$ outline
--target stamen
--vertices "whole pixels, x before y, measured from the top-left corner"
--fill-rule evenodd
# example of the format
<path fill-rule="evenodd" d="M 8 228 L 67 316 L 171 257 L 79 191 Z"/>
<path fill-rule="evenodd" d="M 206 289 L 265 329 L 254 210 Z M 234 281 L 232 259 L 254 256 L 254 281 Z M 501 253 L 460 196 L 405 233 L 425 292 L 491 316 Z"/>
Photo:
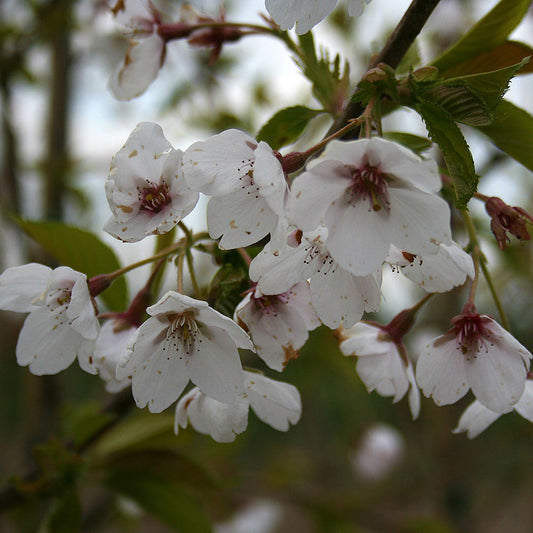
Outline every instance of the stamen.
<path fill-rule="evenodd" d="M 165 183 L 157 184 L 149 183 L 148 186 L 139 191 L 139 199 L 141 203 L 141 209 L 147 211 L 154 213 L 158 213 L 167 205 L 171 203 L 171 199 L 168 191 L 168 187 Z"/>
<path fill-rule="evenodd" d="M 378 168 L 366 165 L 360 168 L 351 167 L 352 183 L 346 190 L 345 194 L 345 198 L 348 203 L 353 205 L 361 199 L 368 199 L 370 205 L 370 209 L 374 211 L 379 211 L 383 208 L 389 210 L 390 202 L 387 187 L 387 181 L 385 176 Z"/>

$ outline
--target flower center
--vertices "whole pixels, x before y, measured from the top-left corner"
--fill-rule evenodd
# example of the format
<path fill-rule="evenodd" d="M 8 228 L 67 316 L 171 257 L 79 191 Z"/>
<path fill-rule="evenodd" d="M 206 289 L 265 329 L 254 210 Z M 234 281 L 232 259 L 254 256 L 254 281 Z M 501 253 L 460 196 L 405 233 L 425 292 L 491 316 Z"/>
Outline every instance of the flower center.
<path fill-rule="evenodd" d="M 352 182 L 345 192 L 345 198 L 348 203 L 354 205 L 361 199 L 367 199 L 371 210 L 379 212 L 382 208 L 389 209 L 389 197 L 387 187 L 387 181 L 383 173 L 377 168 L 367 164 L 360 168 L 350 167 L 351 177 Z"/>
<path fill-rule="evenodd" d="M 257 308 L 261 310 L 264 314 L 277 316 L 278 312 L 277 306 L 280 304 L 287 304 L 289 300 L 289 296 L 287 292 L 275 295 L 263 295 L 259 297 L 252 296 L 252 300 L 253 300 Z"/>
<path fill-rule="evenodd" d="M 141 209 L 153 213 L 158 213 L 166 206 L 172 202 L 168 191 L 168 187 L 165 183 L 157 184 L 150 183 L 147 187 L 143 188 L 139 193 L 140 197 Z"/>
<path fill-rule="evenodd" d="M 166 339 L 168 343 L 172 343 L 175 349 L 182 348 L 186 355 L 192 355 L 196 343 L 199 339 L 199 328 L 192 313 L 187 312 L 177 314 L 174 316 L 168 329 Z"/>
<path fill-rule="evenodd" d="M 491 343 L 486 325 L 490 320 L 477 314 L 464 314 L 458 316 L 453 319 L 454 327 L 454 331 L 456 335 L 457 348 L 465 355 L 471 355 L 475 358 L 482 349 L 488 352 L 487 343 Z"/>

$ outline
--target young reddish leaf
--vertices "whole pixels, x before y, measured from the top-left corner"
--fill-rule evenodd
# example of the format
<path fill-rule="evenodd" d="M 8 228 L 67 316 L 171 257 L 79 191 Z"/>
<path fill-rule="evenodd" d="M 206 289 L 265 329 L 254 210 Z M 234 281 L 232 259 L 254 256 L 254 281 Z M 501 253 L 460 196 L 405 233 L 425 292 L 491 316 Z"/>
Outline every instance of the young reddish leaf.
<path fill-rule="evenodd" d="M 433 65 L 443 72 L 459 64 L 469 60 L 496 47 L 504 42 L 508 36 L 520 22 L 526 14 L 532 0 L 501 0 L 490 12 L 477 23 L 458 41 L 433 62 Z"/>

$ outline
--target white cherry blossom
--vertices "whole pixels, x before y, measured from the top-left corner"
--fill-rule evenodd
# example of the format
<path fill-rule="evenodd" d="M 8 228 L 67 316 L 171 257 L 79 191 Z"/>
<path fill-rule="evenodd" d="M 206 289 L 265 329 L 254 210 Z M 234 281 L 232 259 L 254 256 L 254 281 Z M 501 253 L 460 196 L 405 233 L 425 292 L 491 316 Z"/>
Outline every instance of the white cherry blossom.
<path fill-rule="evenodd" d="M 165 42 L 157 30 L 160 23 L 160 16 L 150 1 L 136 0 L 118 0 L 112 10 L 118 23 L 124 26 L 130 38 L 129 46 L 124 59 L 116 68 L 109 81 L 109 88 L 117 100 L 130 100 L 142 94 L 155 79 L 165 57 Z"/>
<path fill-rule="evenodd" d="M 244 393 L 231 404 L 220 402 L 208 396 L 198 388 L 193 389 L 180 399 L 176 408 L 174 431 L 178 435 L 179 427 L 186 428 L 188 421 L 198 432 L 209 435 L 218 442 L 232 442 L 238 434 L 244 432 L 247 427 L 248 417 L 248 407 L 252 408 L 260 420 L 280 431 L 287 431 L 291 424 L 296 424 L 300 418 L 302 409 L 300 396 L 298 390 L 291 384 L 276 381 L 254 372 L 244 371 Z"/>
<path fill-rule="evenodd" d="M 455 433 L 467 432 L 467 436 L 471 439 L 476 437 L 486 429 L 501 416 L 502 413 L 492 411 L 476 400 L 467 408 L 460 418 L 457 427 L 452 431 Z M 527 379 L 525 386 L 524 391 L 520 399 L 514 407 L 515 411 L 528 421 L 533 422 L 533 381 Z"/>
<path fill-rule="evenodd" d="M 95 374 L 96 370 L 93 365 L 93 353 L 95 340 L 99 332 L 99 324 L 95 314 L 95 307 L 89 292 L 86 275 L 75 271 L 68 267 L 59 267 L 54 270 L 41 264 L 31 263 L 26 265 L 8 269 L 0 277 L 0 309 L 29 314 L 20 333 L 16 349 L 17 363 L 22 366 L 29 366 L 30 371 L 35 375 L 55 374 L 67 368 L 77 357 L 81 368 L 90 373 Z"/>
<path fill-rule="evenodd" d="M 428 292 L 447 292 L 465 283 L 467 277 L 473 279 L 475 274 L 473 260 L 457 243 L 452 241 L 452 245 L 440 244 L 436 253 L 419 256 L 406 253 L 392 245 L 386 261 L 412 281 Z"/>
<path fill-rule="evenodd" d="M 338 0 L 266 0 L 265 4 L 266 8 L 274 20 L 282 30 L 287 30 L 296 25 L 296 33 L 300 35 L 306 33 L 313 27 L 326 17 L 336 6 Z M 372 0 L 348 0 L 348 11 L 350 16 L 360 16 L 364 10 L 364 6 L 369 4 Z"/>
<path fill-rule="evenodd" d="M 320 325 L 320 321 L 311 303 L 311 299 L 308 282 L 304 281 L 296 284 L 284 293 L 273 295 L 264 295 L 255 287 L 251 289 L 237 307 L 235 311 L 234 320 L 249 333 L 255 346 L 257 353 L 269 367 L 281 372 L 290 360 L 298 357 L 298 350 L 304 345 L 308 338 L 308 331 L 313 330 Z"/>
<path fill-rule="evenodd" d="M 181 394 L 190 379 L 194 383 L 212 398 L 225 403 L 233 403 L 243 391 L 243 374 L 238 352 L 239 347 L 253 350 L 253 345 L 248 336 L 236 323 L 208 306 L 207 302 L 194 299 L 170 290 L 157 303 L 147 309 L 150 318 L 140 326 L 127 355 L 118 365 L 116 376 L 119 381 L 131 376 L 133 397 L 140 408 L 148 405 L 150 412 L 161 412 L 174 402 Z"/>
<path fill-rule="evenodd" d="M 258 289 L 265 295 L 284 293 L 297 283 L 308 279 L 310 284 L 311 301 L 321 321 L 330 328 L 334 329 L 344 324 L 345 329 L 353 326 L 362 316 L 365 311 L 376 311 L 379 307 L 381 295 L 380 290 L 380 280 L 378 275 L 356 276 L 342 268 L 331 256 L 325 244 L 327 231 L 324 227 L 316 231 L 301 234 L 298 239 L 299 243 L 273 252 L 269 244 L 255 257 L 250 266 L 250 278 L 257 283 Z"/>
<path fill-rule="evenodd" d="M 386 329 L 370 323 L 359 322 L 351 329 L 340 333 L 341 342 L 340 349 L 345 356 L 358 356 L 356 370 L 369 392 L 374 390 L 383 396 L 392 396 L 395 403 L 402 399 L 408 392 L 408 402 L 414 420 L 418 417 L 420 409 L 420 394 L 415 378 L 413 366 L 401 341 L 394 341 Z"/>
<path fill-rule="evenodd" d="M 95 368 L 98 370 L 99 375 L 106 383 L 106 390 L 111 393 L 115 393 L 120 391 L 131 385 L 131 379 L 127 377 L 121 380 L 116 379 L 116 368 L 118 364 L 125 355 L 130 344 L 138 328 L 124 320 L 117 318 L 106 321 L 103 325 L 101 329 L 95 345 L 93 360 Z"/>
<path fill-rule="evenodd" d="M 182 152 L 174 149 L 165 137 L 160 126 L 154 123 L 144 122 L 139 124 L 131 134 L 125 144 L 113 158 L 109 175 L 105 184 L 107 199 L 113 215 L 104 226 L 104 230 L 120 240 L 127 242 L 136 242 L 149 235 L 159 234 L 168 232 L 184 217 L 192 211 L 198 200 L 198 193 L 189 189 L 183 177 L 181 162 Z"/>
<path fill-rule="evenodd" d="M 221 237 L 220 247 L 224 249 L 244 247 L 257 242 L 270 233 L 274 233 L 280 224 L 284 224 L 286 199 L 288 191 L 284 173 L 280 162 L 269 146 L 264 142 L 258 142 L 241 131 L 230 129 L 201 142 L 194 143 L 183 154 L 183 171 L 188 184 L 193 189 L 214 197 L 209 202 L 207 209 L 207 220 L 210 236 L 215 239 Z"/>
<path fill-rule="evenodd" d="M 423 160 L 402 146 L 378 137 L 353 141 L 333 141 L 328 144 L 323 154 L 308 164 L 306 172 L 297 177 L 291 187 L 288 210 L 289 220 L 303 231 L 311 231 L 323 223 L 329 230 L 326 245 L 333 258 L 345 269 L 356 275 L 365 276 L 378 270 L 387 257 L 391 244 L 410 254 L 421 255 L 436 253 L 440 243 L 451 244 L 450 211 L 446 202 L 434 193 L 440 189 L 440 177 L 436 164 L 432 161 Z"/>
<path fill-rule="evenodd" d="M 432 397 L 437 405 L 451 404 L 463 397 L 470 388 L 480 403 L 494 412 L 501 413 L 510 411 L 523 394 L 531 353 L 493 319 L 486 315 L 480 315 L 468 303 L 463 313 L 452 320 L 453 329 L 429 343 L 418 359 L 416 371 L 416 378 L 425 396 Z"/>

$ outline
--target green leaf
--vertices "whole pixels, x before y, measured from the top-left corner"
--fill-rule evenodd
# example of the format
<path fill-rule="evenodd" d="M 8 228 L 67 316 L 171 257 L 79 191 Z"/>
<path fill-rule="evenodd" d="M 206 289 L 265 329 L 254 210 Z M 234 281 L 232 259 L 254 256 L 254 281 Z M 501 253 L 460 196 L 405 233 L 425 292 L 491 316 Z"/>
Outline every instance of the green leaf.
<path fill-rule="evenodd" d="M 477 128 L 492 140 L 496 146 L 522 164 L 533 172 L 533 117 L 524 110 L 505 100 L 502 100 L 496 109 L 495 116 L 491 124 Z"/>
<path fill-rule="evenodd" d="M 136 412 L 134 415 L 124 420 L 117 426 L 109 431 L 92 447 L 91 452 L 96 456 L 103 456 L 112 454 L 117 452 L 141 447 L 147 442 L 160 437 L 169 433 L 173 434 L 174 420 L 173 415 L 165 414 L 151 414 L 143 412 Z"/>
<path fill-rule="evenodd" d="M 82 519 L 82 510 L 77 491 L 71 485 L 58 499 L 54 501 L 50 510 L 39 528 L 38 533 L 74 533 L 81 531 Z"/>
<path fill-rule="evenodd" d="M 77 447 L 84 443 L 112 420 L 115 417 L 109 413 L 102 412 L 102 407 L 97 403 L 91 402 L 76 406 L 66 406 L 62 413 L 61 425 L 61 429 L 67 440 Z"/>
<path fill-rule="evenodd" d="M 432 140 L 439 145 L 447 165 L 450 176 L 454 184 L 456 196 L 456 206 L 460 209 L 464 209 L 477 189 L 478 179 L 475 173 L 474 163 L 468 146 L 460 130 L 448 112 L 431 101 L 421 100 L 414 107 L 422 117 Z"/>
<path fill-rule="evenodd" d="M 477 23 L 458 41 L 435 61 L 433 65 L 443 72 L 458 64 L 463 63 L 502 44 L 527 13 L 532 0 L 501 0 L 490 12 Z"/>
<path fill-rule="evenodd" d="M 186 533 L 208 533 L 212 531 L 210 524 L 202 508 L 186 488 L 210 488 L 212 484 L 202 468 L 180 454 L 166 450 L 144 450 L 111 456 L 103 467 L 104 484 L 113 490 L 134 500 L 148 512 L 179 532 Z"/>
<path fill-rule="evenodd" d="M 479 73 L 450 79 L 446 81 L 446 85 L 453 85 L 457 83 L 464 83 L 493 110 L 501 100 L 509 85 L 510 81 L 523 66 L 529 63 L 529 58 L 523 58 L 520 62 L 495 71 Z"/>
<path fill-rule="evenodd" d="M 334 115 L 340 112 L 342 104 L 346 100 L 349 83 L 349 65 L 346 61 L 341 65 L 341 57 L 337 54 L 332 62 L 328 53 L 325 49 L 320 49 L 320 58 L 317 57 L 312 31 L 305 34 L 299 36 L 300 46 L 300 53 L 297 63 L 300 67 L 304 75 L 311 81 L 313 94 L 325 109 Z"/>
<path fill-rule="evenodd" d="M 432 141 L 424 137 L 419 136 L 412 134 L 401 132 L 383 132 L 383 137 L 390 140 L 398 143 L 408 148 L 414 152 L 418 154 L 428 150 L 432 147 Z"/>
<path fill-rule="evenodd" d="M 526 58 L 519 63 L 493 72 L 487 72 L 448 79 L 432 83 L 420 83 L 411 77 L 411 83 L 415 90 L 416 96 L 425 100 L 430 101 L 446 110 L 455 121 L 474 126 L 482 126 L 490 124 L 494 115 L 494 111 L 507 89 L 512 78 L 530 59 Z"/>
<path fill-rule="evenodd" d="M 519 63 L 525 58 L 533 56 L 533 48 L 524 43 L 513 41 L 506 41 L 491 50 L 480 54 L 464 62 L 458 64 L 448 69 L 444 73 L 446 77 L 456 77 L 499 70 Z M 530 62 L 522 66 L 516 75 L 527 74 L 533 72 L 533 62 Z"/>
<path fill-rule="evenodd" d="M 489 124 L 492 119 L 492 115 L 490 107 L 464 83 L 460 85 L 458 81 L 456 85 L 441 84 L 426 90 L 423 94 L 423 100 L 433 102 L 447 112 L 454 121 L 460 122 L 471 125 L 482 125 Z"/>
<path fill-rule="evenodd" d="M 118 260 L 111 248 L 105 244 L 93 233 L 58 222 L 44 222 L 19 219 L 15 219 L 24 232 L 37 242 L 62 265 L 68 266 L 78 271 L 86 274 L 88 278 L 100 274 L 110 273 L 120 268 Z M 124 310 L 127 304 L 127 290 L 125 278 L 121 277 L 114 281 L 110 288 L 102 293 L 103 300 L 111 310 Z"/>
<path fill-rule="evenodd" d="M 263 125 L 258 134 L 257 141 L 265 141 L 274 150 L 278 150 L 282 147 L 292 143 L 298 139 L 305 129 L 310 120 L 322 112 L 298 105 L 298 106 L 289 107 L 279 111 L 274 115 Z"/>

